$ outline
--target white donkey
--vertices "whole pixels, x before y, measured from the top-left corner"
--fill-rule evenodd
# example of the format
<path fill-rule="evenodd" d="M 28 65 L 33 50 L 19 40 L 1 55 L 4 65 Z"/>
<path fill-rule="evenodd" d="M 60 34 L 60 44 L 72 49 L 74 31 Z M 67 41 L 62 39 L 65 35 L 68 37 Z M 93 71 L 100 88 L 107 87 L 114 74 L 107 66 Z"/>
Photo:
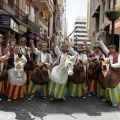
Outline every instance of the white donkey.
<path fill-rule="evenodd" d="M 13 85 L 21 86 L 25 84 L 27 80 L 26 73 L 25 75 L 24 69 L 25 61 L 23 59 L 19 58 L 16 60 L 15 67 L 8 70 L 8 78 L 9 82 Z"/>
<path fill-rule="evenodd" d="M 61 84 L 65 84 L 66 83 L 68 79 L 68 75 L 73 75 L 73 71 L 74 61 L 74 57 L 73 56 L 69 56 L 69 55 L 65 57 L 63 61 L 60 62 L 60 64 L 52 68 L 51 75 L 50 76 L 51 80 L 57 83 Z"/>

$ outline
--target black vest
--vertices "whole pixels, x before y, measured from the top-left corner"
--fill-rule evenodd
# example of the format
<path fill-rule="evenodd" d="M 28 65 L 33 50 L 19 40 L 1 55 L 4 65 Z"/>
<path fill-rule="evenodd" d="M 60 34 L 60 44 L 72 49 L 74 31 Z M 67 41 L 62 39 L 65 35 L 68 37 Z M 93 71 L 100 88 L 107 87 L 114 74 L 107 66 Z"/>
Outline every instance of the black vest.
<path fill-rule="evenodd" d="M 14 53 L 10 53 L 10 57 L 9 55 L 10 58 L 8 60 L 8 69 L 15 67 L 14 64 Z M 22 56 L 23 55 L 18 53 L 18 57 L 20 57 L 21 59 Z"/>

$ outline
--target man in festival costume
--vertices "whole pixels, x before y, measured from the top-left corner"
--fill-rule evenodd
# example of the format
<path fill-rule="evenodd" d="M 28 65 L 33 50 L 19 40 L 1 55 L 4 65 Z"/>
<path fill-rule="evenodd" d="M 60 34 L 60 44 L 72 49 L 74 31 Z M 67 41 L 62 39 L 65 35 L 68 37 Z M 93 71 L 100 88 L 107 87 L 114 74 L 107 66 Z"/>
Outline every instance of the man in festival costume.
<path fill-rule="evenodd" d="M 51 99 L 49 100 L 53 101 L 55 99 L 59 99 L 66 100 L 65 96 L 66 92 L 67 83 L 61 84 L 55 82 L 51 80 L 49 88 L 49 95 L 51 95 Z M 53 34 L 54 40 L 54 51 L 57 56 L 57 58 L 54 64 L 59 64 L 64 61 L 64 59 L 68 54 L 68 45 L 67 44 L 63 44 L 61 47 L 61 51 L 57 45 L 56 36 L 57 35 Z"/>
<path fill-rule="evenodd" d="M 4 54 L 4 49 L 2 45 L 2 44 L 4 40 L 4 37 L 1 33 L 0 35 L 0 46 L 1 58 Z M 4 85 L 4 81 L 1 81 L 0 84 L 0 96 L 2 95 L 4 90 L 5 90 L 4 87 L 5 89 Z M 0 102 L 2 100 L 1 97 L 0 98 Z"/>
<path fill-rule="evenodd" d="M 90 50 L 87 44 L 87 41 L 83 42 L 85 43 L 87 51 L 91 54 L 92 58 L 96 58 L 97 60 L 101 60 L 106 57 L 104 55 L 101 51 L 101 49 L 99 45 L 97 43 L 94 47 L 94 51 Z M 89 79 L 88 84 L 88 91 L 91 93 L 87 96 L 91 96 L 93 92 L 94 93 L 97 95 L 98 98 L 100 93 L 98 93 L 98 87 L 100 87 L 100 86 L 96 80 L 92 80 L 88 78 Z"/>
<path fill-rule="evenodd" d="M 11 79 L 8 77 L 7 86 L 6 89 L 6 96 L 8 97 L 8 101 L 12 101 L 10 100 L 15 99 L 23 98 L 26 92 L 26 88 L 25 90 L 26 86 L 24 82 L 22 85 L 16 85 L 16 84 L 15 82 L 19 83 L 19 80 L 18 82 L 16 77 L 16 79 L 14 82 L 9 80 Z M 7 56 L 9 57 L 8 62 L 8 71 L 9 71 L 8 75 L 9 77 L 9 73 L 10 74 L 12 75 L 12 74 L 11 69 L 14 68 L 18 61 L 18 59 L 22 59 L 21 60 L 23 67 L 24 65 L 27 61 L 27 60 L 24 55 L 20 54 L 19 51 L 20 46 L 16 44 L 16 45 L 13 46 L 13 51 L 11 54 L 9 51 L 10 49 L 9 44 L 5 50 L 5 52 L 6 56 Z M 14 73 L 13 75 L 14 76 Z"/>
<path fill-rule="evenodd" d="M 24 68 L 27 76 L 27 86 L 26 86 L 28 89 L 29 81 L 31 78 L 31 76 L 33 68 L 33 62 L 34 64 L 35 57 L 34 53 L 33 53 L 31 48 L 26 46 L 27 39 L 24 37 L 22 37 L 21 40 L 21 45 L 19 51 L 19 53 L 25 56 L 27 60 L 27 63 L 26 63 Z"/>
<path fill-rule="evenodd" d="M 22 54 L 26 56 L 27 52 L 26 50 L 27 48 L 26 44 L 27 40 L 25 37 L 23 37 L 21 38 L 21 42 L 20 51 L 19 49 L 20 54 Z"/>
<path fill-rule="evenodd" d="M 108 59 L 109 57 L 110 61 L 111 67 L 114 68 L 119 72 L 120 72 L 120 55 L 117 51 L 116 53 L 116 45 L 112 44 L 109 46 L 109 48 L 106 47 L 100 38 L 98 38 L 99 42 L 100 45 L 103 51 L 107 56 Z M 108 93 L 108 95 L 110 99 L 109 99 L 112 104 L 112 106 L 117 106 L 118 104 L 116 103 L 120 102 L 120 98 L 119 100 L 120 96 L 120 91 L 119 93 L 120 89 L 120 83 L 114 88 L 109 88 L 107 89 Z"/>
<path fill-rule="evenodd" d="M 85 99 L 84 93 L 86 90 L 86 82 L 85 82 L 82 84 L 75 84 L 71 82 L 69 82 L 69 92 L 72 97 L 81 97 Z M 75 62 L 76 64 L 79 60 L 83 63 L 81 64 L 84 65 L 84 70 L 86 75 L 86 71 L 87 59 L 87 55 L 83 53 L 83 46 L 82 45 L 78 45 L 77 49 L 77 53 L 72 47 L 70 47 L 69 52 L 71 55 L 75 56 Z"/>
<path fill-rule="evenodd" d="M 30 40 L 31 46 L 33 51 L 37 56 L 37 64 L 40 65 L 38 64 L 43 63 L 47 65 L 47 68 L 50 69 L 50 67 L 51 67 L 53 63 L 51 55 L 46 51 L 48 51 L 48 47 L 46 46 L 49 46 L 45 43 L 42 44 L 42 51 L 40 51 L 36 48 L 35 47 L 33 40 Z M 41 97 L 46 98 L 48 94 L 48 84 L 50 83 L 48 83 L 44 85 L 40 85 L 40 96 L 43 96 Z M 30 94 L 34 94 L 34 93 L 38 87 L 38 85 L 34 85 L 32 81 L 30 81 L 28 88 L 28 93 Z M 31 95 L 31 98 L 30 98 L 27 100 L 31 100 L 32 97 Z M 47 71 L 50 72 L 49 70 Z"/>

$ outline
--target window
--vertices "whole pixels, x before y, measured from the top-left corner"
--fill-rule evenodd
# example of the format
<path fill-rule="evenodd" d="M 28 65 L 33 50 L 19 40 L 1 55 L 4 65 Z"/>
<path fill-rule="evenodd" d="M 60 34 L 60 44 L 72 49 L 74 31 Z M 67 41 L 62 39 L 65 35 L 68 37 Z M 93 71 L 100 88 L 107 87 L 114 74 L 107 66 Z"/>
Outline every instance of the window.
<path fill-rule="evenodd" d="M 47 30 L 44 29 L 44 35 L 47 35 Z"/>
<path fill-rule="evenodd" d="M 44 27 L 40 26 L 40 35 L 43 31 L 43 28 Z"/>
<path fill-rule="evenodd" d="M 30 8 L 28 4 L 26 4 L 26 14 L 29 15 L 30 13 Z"/>
<path fill-rule="evenodd" d="M 36 18 L 34 9 L 31 5 L 30 10 L 29 18 L 34 24 L 35 22 L 35 16 Z"/>

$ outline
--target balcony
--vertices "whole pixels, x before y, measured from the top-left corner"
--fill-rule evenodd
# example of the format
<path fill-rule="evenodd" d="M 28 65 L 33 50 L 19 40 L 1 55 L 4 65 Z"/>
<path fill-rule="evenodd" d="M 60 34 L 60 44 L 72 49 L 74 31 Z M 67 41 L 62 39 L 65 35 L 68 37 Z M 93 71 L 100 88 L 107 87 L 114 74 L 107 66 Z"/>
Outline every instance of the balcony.
<path fill-rule="evenodd" d="M 93 4 L 92 17 L 99 17 L 100 11 L 100 4 L 99 0 L 95 0 L 93 3 Z"/>
<path fill-rule="evenodd" d="M 48 24 L 47 22 L 44 18 L 43 20 L 43 16 L 41 14 L 40 12 L 39 19 L 47 28 Z"/>
<path fill-rule="evenodd" d="M 33 21 L 28 20 L 28 24 L 31 30 L 35 31 L 35 32 L 38 36 L 40 33 L 40 29 L 37 25 L 32 22 Z"/>
<path fill-rule="evenodd" d="M 57 26 L 59 30 L 62 30 L 62 21 L 60 20 L 57 21 Z"/>
<path fill-rule="evenodd" d="M 16 18 L 22 22 L 26 24 L 28 24 L 28 16 L 21 10 L 15 5 L 9 1 L 9 4 L 7 4 L 3 1 L 5 0 L 0 0 L 0 12 L 1 10 L 8 13 L 12 15 Z"/>
<path fill-rule="evenodd" d="M 40 4 L 44 12 L 45 11 L 46 12 L 49 18 L 51 18 L 53 16 L 53 12 L 48 0 L 40 0 Z"/>

